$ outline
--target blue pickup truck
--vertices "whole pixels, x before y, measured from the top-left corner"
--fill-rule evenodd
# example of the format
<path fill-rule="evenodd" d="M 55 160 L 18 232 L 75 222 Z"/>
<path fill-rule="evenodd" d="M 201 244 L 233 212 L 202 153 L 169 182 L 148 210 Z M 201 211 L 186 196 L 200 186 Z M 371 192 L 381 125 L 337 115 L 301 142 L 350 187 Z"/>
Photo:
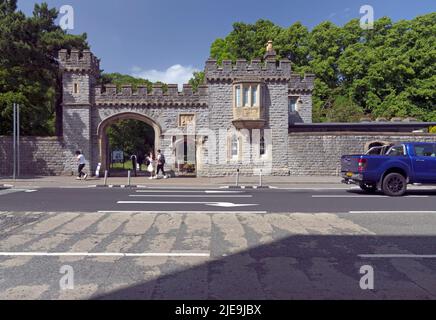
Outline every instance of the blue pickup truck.
<path fill-rule="evenodd" d="M 408 184 L 436 184 L 436 143 L 423 143 L 415 142 L 413 143 L 405 143 L 395 144 L 389 147 L 385 153 L 378 155 L 367 154 L 365 155 L 343 155 L 341 161 L 341 171 L 343 179 L 343 183 L 359 185 L 361 189 L 367 192 L 375 192 L 381 189 L 387 196 L 402 196 L 406 193 Z"/>

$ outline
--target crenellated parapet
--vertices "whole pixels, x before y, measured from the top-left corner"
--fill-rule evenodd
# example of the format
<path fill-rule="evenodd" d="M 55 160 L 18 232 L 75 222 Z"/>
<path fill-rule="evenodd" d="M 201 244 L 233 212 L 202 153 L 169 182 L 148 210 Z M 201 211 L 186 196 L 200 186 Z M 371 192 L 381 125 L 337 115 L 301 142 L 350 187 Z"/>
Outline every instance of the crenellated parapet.
<path fill-rule="evenodd" d="M 313 74 L 305 74 L 303 78 L 298 74 L 292 74 L 289 83 L 289 92 L 292 94 L 297 94 L 307 92 L 312 92 L 314 88 L 315 75 Z"/>
<path fill-rule="evenodd" d="M 108 84 L 104 86 L 95 88 L 95 105 L 142 105 L 165 106 L 207 106 L 207 86 L 203 85 L 199 86 L 198 90 L 194 92 L 191 85 L 187 84 L 183 85 L 183 89 L 180 93 L 176 84 L 171 84 L 167 85 L 167 89 L 165 93 L 161 84 L 154 84 L 151 92 L 149 92 L 146 86 L 138 86 L 135 91 L 131 85 L 122 85 L 119 90 L 115 84 Z"/>
<path fill-rule="evenodd" d="M 74 72 L 88 72 L 97 75 L 100 73 L 100 61 L 97 57 L 93 55 L 91 51 L 87 50 L 79 51 L 81 50 L 72 49 L 69 53 L 67 49 L 63 49 L 59 51 L 58 56 L 61 71 Z"/>
<path fill-rule="evenodd" d="M 264 62 L 260 60 L 253 60 L 249 62 L 246 60 L 237 60 L 234 65 L 231 60 L 223 60 L 221 66 L 217 65 L 217 60 L 210 59 L 206 61 L 205 72 L 205 77 L 207 81 L 222 81 L 239 79 L 247 77 L 255 77 L 267 81 L 273 80 L 278 81 L 289 80 L 292 74 L 291 65 L 291 61 L 286 59 L 282 60 L 277 63 L 275 60 L 269 59 Z"/>

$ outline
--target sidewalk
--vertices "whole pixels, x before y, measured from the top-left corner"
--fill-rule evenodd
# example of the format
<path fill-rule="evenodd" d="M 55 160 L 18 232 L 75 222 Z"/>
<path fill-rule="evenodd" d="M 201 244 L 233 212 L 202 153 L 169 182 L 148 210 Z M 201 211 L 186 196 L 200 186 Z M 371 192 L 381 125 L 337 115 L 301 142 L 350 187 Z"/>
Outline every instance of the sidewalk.
<path fill-rule="evenodd" d="M 92 177 L 85 181 L 77 181 L 76 177 L 68 176 L 58 176 L 42 177 L 28 177 L 15 180 L 8 178 L 0 178 L 0 187 L 5 186 L 19 188 L 37 188 L 52 187 L 56 188 L 63 187 L 81 187 L 104 186 L 104 179 Z M 185 187 L 220 187 L 236 185 L 236 176 L 227 176 L 229 177 L 207 178 L 177 178 L 150 180 L 144 177 L 131 178 L 131 185 L 150 186 Z M 318 186 L 319 187 L 336 187 L 341 186 L 341 178 L 336 176 L 265 176 L 262 180 L 263 185 L 267 186 L 288 187 Z M 260 183 L 259 177 L 251 177 L 241 176 L 239 179 L 239 185 L 254 186 Z M 108 185 L 127 185 L 128 181 L 127 177 L 110 177 L 107 182 Z"/>

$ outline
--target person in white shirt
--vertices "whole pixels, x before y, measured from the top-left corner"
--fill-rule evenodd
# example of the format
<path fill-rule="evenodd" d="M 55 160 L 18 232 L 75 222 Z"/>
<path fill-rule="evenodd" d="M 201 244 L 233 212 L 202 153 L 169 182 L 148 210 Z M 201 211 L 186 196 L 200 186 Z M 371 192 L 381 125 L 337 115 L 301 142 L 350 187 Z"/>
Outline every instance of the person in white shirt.
<path fill-rule="evenodd" d="M 86 180 L 88 176 L 87 174 L 83 172 L 83 170 L 86 164 L 86 160 L 84 156 L 80 151 L 76 151 L 76 154 L 78 166 L 78 175 L 77 180 L 81 180 L 82 178 L 82 177 Z"/>
<path fill-rule="evenodd" d="M 150 174 L 149 180 L 150 179 L 154 179 L 158 176 L 155 176 L 155 160 L 153 152 L 150 152 L 149 156 L 147 158 L 149 164 L 148 165 L 147 170 Z"/>

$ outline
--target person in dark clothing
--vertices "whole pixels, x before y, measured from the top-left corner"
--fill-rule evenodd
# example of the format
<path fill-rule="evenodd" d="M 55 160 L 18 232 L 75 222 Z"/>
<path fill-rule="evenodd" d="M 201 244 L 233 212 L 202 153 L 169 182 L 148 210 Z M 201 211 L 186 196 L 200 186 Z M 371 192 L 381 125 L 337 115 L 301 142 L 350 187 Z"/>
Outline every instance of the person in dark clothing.
<path fill-rule="evenodd" d="M 165 179 L 167 178 L 164 167 L 166 161 L 164 156 L 161 152 L 161 150 L 158 150 L 157 161 L 157 173 L 156 173 L 158 176 L 161 170 L 164 178 Z"/>
<path fill-rule="evenodd" d="M 138 161 L 139 171 L 141 171 L 143 163 L 144 163 L 144 157 L 141 152 L 138 156 L 137 163 Z"/>
<path fill-rule="evenodd" d="M 132 155 L 131 158 L 132 165 L 134 176 L 137 177 L 137 157 L 136 155 Z"/>

